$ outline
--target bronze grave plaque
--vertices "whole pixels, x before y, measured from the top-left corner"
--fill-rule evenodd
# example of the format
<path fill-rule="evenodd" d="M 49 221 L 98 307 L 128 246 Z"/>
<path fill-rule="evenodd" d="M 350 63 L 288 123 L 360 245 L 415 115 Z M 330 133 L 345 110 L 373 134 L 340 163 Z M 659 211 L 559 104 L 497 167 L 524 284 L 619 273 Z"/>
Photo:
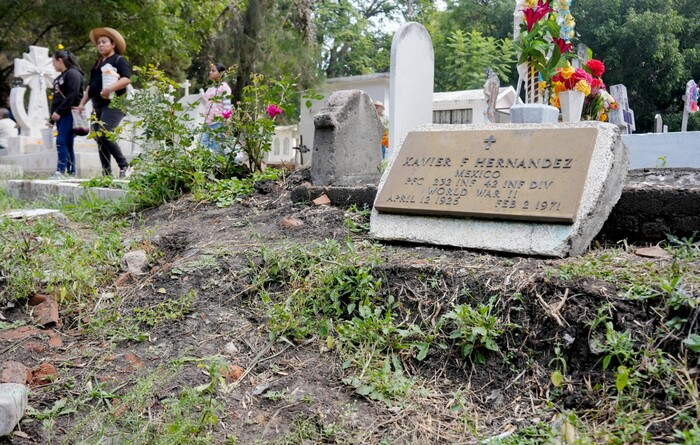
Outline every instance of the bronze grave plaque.
<path fill-rule="evenodd" d="M 376 211 L 388 213 L 433 215 L 573 223 L 583 191 L 598 132 L 597 128 L 562 128 L 558 129 L 519 129 L 456 131 L 415 131 L 408 134 L 375 202 Z"/>

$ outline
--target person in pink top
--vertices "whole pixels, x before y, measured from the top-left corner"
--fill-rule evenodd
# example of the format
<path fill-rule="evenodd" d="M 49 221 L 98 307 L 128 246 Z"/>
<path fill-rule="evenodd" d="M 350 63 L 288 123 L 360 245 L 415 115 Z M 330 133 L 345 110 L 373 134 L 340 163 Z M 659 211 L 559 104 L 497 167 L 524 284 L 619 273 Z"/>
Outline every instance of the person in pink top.
<path fill-rule="evenodd" d="M 224 125 L 223 120 L 230 116 L 231 108 L 231 100 L 230 102 L 231 89 L 227 82 L 223 81 L 221 77 L 226 68 L 223 64 L 218 63 L 210 65 L 209 75 L 209 79 L 213 81 L 214 85 L 205 91 L 203 98 L 205 109 L 205 119 L 208 130 L 202 134 L 201 142 L 204 146 L 209 148 L 214 151 L 221 152 L 221 142 L 217 133 L 216 129 Z"/>

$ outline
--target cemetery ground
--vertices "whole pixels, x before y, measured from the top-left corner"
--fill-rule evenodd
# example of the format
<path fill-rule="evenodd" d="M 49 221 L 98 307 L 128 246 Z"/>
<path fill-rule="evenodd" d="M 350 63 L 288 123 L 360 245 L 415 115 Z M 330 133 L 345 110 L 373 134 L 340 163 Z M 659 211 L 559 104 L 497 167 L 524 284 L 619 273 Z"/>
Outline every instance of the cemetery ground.
<path fill-rule="evenodd" d="M 110 203 L 87 199 L 75 205 L 56 203 L 67 219 L 0 220 L 3 262 L 1 283 L 0 358 L 4 379 L 19 375 L 31 388 L 28 411 L 16 431 L 0 443 L 25 444 L 307 444 L 570 443 L 700 443 L 698 369 L 699 348 L 697 303 L 700 296 L 700 241 L 670 236 L 656 246 L 599 238 L 582 257 L 562 259 L 533 258 L 409 244 L 379 243 L 368 237 L 368 210 L 291 202 L 288 191 L 304 179 L 296 175 L 257 182 L 252 192 L 221 208 L 188 196 L 137 214 L 116 215 Z M 57 304 L 57 314 L 38 309 L 35 293 L 49 295 Z M 46 204 L 18 203 L 0 191 L 0 210 Z M 148 265 L 124 264 L 125 253 L 143 251 Z"/>

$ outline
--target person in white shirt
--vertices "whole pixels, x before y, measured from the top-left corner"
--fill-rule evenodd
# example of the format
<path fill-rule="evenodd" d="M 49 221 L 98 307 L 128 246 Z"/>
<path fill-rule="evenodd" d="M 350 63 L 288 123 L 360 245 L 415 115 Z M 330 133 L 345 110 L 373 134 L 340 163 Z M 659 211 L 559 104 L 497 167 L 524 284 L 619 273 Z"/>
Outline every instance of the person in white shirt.
<path fill-rule="evenodd" d="M 19 135 L 16 124 L 13 120 L 9 118 L 10 114 L 9 110 L 6 108 L 0 108 L 0 149 L 4 149 L 8 147 L 9 143 L 9 138 Z"/>

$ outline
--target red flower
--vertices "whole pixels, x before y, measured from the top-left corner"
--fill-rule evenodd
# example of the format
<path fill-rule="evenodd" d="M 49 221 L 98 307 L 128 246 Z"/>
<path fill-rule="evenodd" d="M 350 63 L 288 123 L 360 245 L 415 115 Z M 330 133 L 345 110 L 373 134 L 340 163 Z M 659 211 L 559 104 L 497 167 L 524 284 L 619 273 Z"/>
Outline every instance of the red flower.
<path fill-rule="evenodd" d="M 530 32 L 535 23 L 539 21 L 549 13 L 553 11 L 553 9 L 550 5 L 548 0 L 538 0 L 538 4 L 532 8 L 527 8 L 523 10 L 524 15 L 526 20 L 528 33 Z"/>
<path fill-rule="evenodd" d="M 569 51 L 573 48 L 573 44 L 571 43 L 567 43 L 565 39 L 554 37 L 552 39 L 559 47 L 561 55 L 562 54 Z"/>
<path fill-rule="evenodd" d="M 586 67 L 590 70 L 591 74 L 596 77 L 602 77 L 602 76 L 605 71 L 605 66 L 600 60 L 592 59 L 586 63 Z"/>
<path fill-rule="evenodd" d="M 278 115 L 282 114 L 282 109 L 278 107 L 278 106 L 274 104 L 270 104 L 267 109 L 267 114 L 273 119 Z"/>

